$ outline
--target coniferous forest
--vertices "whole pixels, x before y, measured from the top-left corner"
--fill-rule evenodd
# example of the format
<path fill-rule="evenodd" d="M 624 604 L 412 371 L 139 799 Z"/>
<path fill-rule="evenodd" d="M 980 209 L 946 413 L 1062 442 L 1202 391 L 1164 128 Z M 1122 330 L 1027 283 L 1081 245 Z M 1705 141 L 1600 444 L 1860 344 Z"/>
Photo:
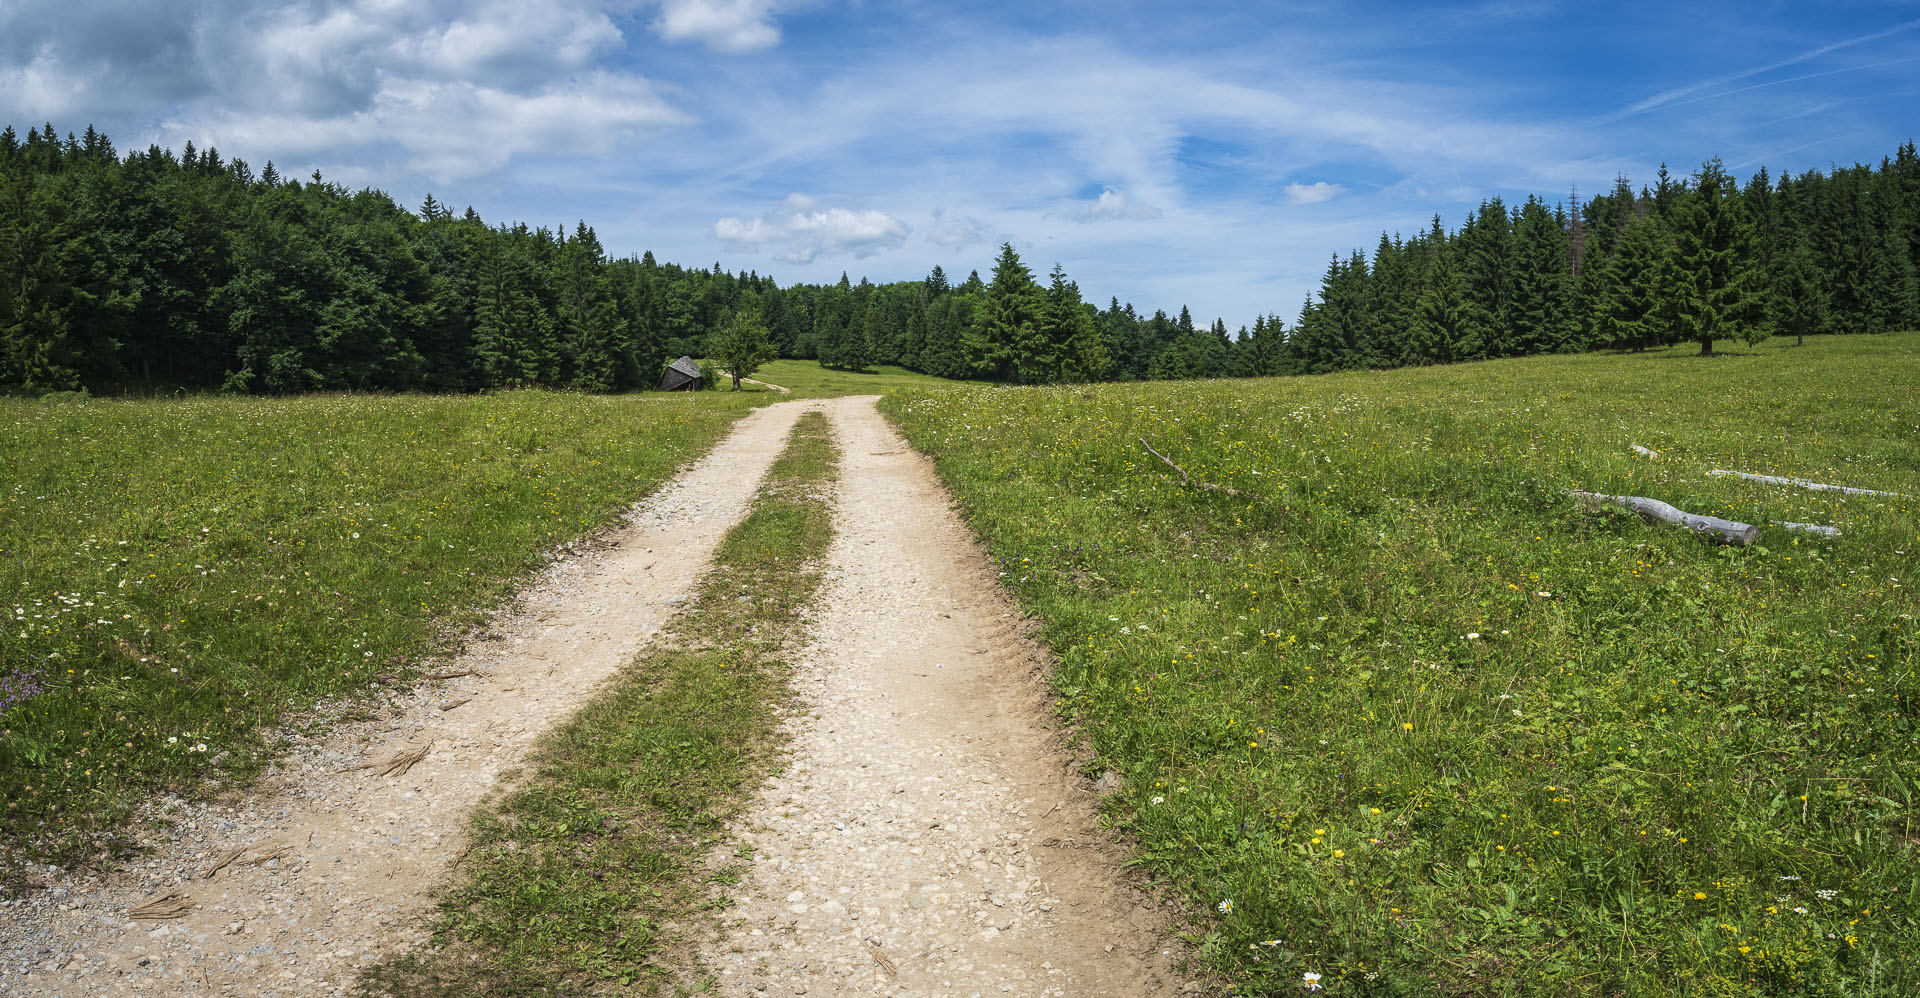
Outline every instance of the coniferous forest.
<path fill-rule="evenodd" d="M 103 133 L 60 136 L 51 127 L 0 133 L 0 390 L 22 393 L 212 390 L 259 393 L 340 390 L 472 391 L 525 385 L 609 392 L 652 386 L 672 357 L 702 354 L 705 338 L 735 310 L 756 310 L 780 354 L 853 370 L 888 363 L 942 377 L 985 377 L 1020 383 L 1271 375 L 1419 365 L 1557 352 L 1624 350 L 1731 339 L 1881 332 L 1920 326 L 1920 157 L 1911 141 L 1882 162 L 1771 178 L 1764 167 L 1742 184 L 1716 161 L 1636 189 L 1624 176 L 1599 197 L 1509 205 L 1492 197 L 1451 230 L 1439 215 L 1412 237 L 1382 235 L 1374 251 L 1332 256 L 1319 293 L 1289 326 L 1276 313 L 1231 333 L 1222 321 L 1198 325 L 1187 307 L 1145 314 L 1115 297 L 1099 309 L 1056 264 L 1043 281 L 1005 244 L 987 276 L 953 282 L 939 266 L 920 281 L 779 286 L 771 276 L 610 257 L 584 221 L 571 231 L 492 223 L 429 198 L 411 211 L 376 189 L 351 191 L 315 173 L 304 181 L 191 146 L 120 153 Z"/>

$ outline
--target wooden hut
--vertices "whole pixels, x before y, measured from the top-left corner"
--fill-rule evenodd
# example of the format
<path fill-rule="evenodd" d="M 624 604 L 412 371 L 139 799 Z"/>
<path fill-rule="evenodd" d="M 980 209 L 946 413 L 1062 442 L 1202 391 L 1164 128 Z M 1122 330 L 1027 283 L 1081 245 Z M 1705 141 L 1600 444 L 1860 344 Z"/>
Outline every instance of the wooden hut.
<path fill-rule="evenodd" d="M 660 390 L 668 391 L 685 390 L 699 390 L 702 386 L 701 371 L 699 365 L 689 357 L 683 356 L 667 366 L 659 385 Z"/>

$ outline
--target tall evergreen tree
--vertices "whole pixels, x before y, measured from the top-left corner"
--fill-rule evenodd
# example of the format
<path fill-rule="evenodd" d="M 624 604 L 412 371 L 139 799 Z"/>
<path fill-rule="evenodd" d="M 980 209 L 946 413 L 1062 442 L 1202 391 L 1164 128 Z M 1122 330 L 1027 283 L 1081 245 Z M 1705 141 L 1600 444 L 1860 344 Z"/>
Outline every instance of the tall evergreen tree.
<path fill-rule="evenodd" d="M 1675 229 L 1673 260 L 1679 279 L 1671 291 L 1681 334 L 1700 343 L 1702 356 L 1711 354 L 1715 338 L 1736 337 L 1755 343 L 1766 334 L 1764 325 L 1757 320 L 1761 301 L 1749 256 L 1751 233 L 1732 194 L 1733 186 L 1717 158 L 1706 162 L 1695 176 L 1695 189 L 1673 213 Z"/>

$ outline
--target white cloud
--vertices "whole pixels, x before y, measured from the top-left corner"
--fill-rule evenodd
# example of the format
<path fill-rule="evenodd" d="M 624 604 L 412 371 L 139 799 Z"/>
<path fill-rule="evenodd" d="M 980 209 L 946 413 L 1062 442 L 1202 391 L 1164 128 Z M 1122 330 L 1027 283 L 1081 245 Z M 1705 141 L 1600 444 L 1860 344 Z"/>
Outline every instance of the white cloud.
<path fill-rule="evenodd" d="M 1344 186 L 1321 181 L 1310 185 L 1304 185 L 1296 182 L 1287 184 L 1282 193 L 1290 203 L 1302 205 L 1320 203 L 1328 200 L 1346 191 Z"/>
<path fill-rule="evenodd" d="M 909 230 L 904 223 L 883 212 L 871 209 L 859 211 L 836 208 L 798 214 L 789 219 L 789 229 L 803 235 L 784 255 L 785 259 L 800 262 L 811 261 L 815 256 L 850 254 L 858 258 L 898 246 L 904 242 Z"/>
<path fill-rule="evenodd" d="M 744 221 L 738 218 L 726 217 L 714 223 L 714 235 L 723 241 L 750 246 L 762 244 L 781 238 L 784 234 L 781 228 L 761 218 Z"/>
<path fill-rule="evenodd" d="M 713 50 L 736 53 L 768 48 L 779 43 L 782 35 L 771 19 L 773 3 L 768 0 L 662 0 L 660 12 L 652 25 L 654 31 L 667 41 L 698 41 Z"/>
<path fill-rule="evenodd" d="M 849 255 L 859 258 L 902 245 L 910 231 L 906 224 L 883 211 L 868 209 L 829 208 L 821 210 L 792 210 L 779 218 L 761 217 L 750 220 L 724 216 L 713 224 L 714 237 L 743 249 L 783 239 L 792 240 L 779 258 L 792 262 L 806 263 L 823 256 Z M 813 209 L 817 202 L 811 197 L 794 193 L 783 202 L 787 208 Z"/>
<path fill-rule="evenodd" d="M 666 126 L 686 119 L 656 95 L 648 82 L 628 74 L 596 72 L 528 92 L 517 92 L 464 81 L 441 81 L 393 76 L 380 77 L 364 106 L 340 114 L 276 115 L 239 111 L 203 116 L 190 113 L 164 120 L 159 129 L 171 144 L 217 137 L 220 145 L 261 150 L 278 157 L 328 155 L 390 143 L 405 151 L 411 168 L 439 182 L 482 175 L 500 168 L 517 156 L 557 153 L 594 154 L 609 151 L 619 140 L 637 130 Z"/>
<path fill-rule="evenodd" d="M 158 141 L 177 147 L 189 140 L 261 163 L 272 157 L 285 166 L 321 158 L 351 169 L 398 150 L 401 161 L 384 163 L 378 173 L 413 172 L 441 181 L 484 175 L 523 155 L 605 153 L 632 134 L 687 121 L 642 75 L 598 64 L 625 44 L 604 7 L 613 0 L 422 0 L 315 0 L 264 7 L 235 0 L 159 1 L 108 19 L 112 27 L 96 39 L 88 17 L 0 15 L 0 90 L 26 119 L 81 117 L 104 124 L 135 120 L 137 131 L 116 130 L 123 146 Z"/>
<path fill-rule="evenodd" d="M 1060 212 L 1061 216 L 1077 222 L 1092 222 L 1118 220 L 1146 220 L 1160 217 L 1162 213 L 1160 209 L 1150 204 L 1144 203 L 1113 187 L 1107 185 L 1094 201 L 1077 203 Z"/>

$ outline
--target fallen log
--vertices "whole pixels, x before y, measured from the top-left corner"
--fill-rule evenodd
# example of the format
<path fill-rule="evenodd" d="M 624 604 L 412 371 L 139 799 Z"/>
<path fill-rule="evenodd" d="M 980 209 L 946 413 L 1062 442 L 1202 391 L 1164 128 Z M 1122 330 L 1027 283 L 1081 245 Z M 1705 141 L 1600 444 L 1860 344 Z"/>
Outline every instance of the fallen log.
<path fill-rule="evenodd" d="M 1839 528 L 1831 526 L 1787 521 L 1783 521 L 1779 524 L 1787 530 L 1807 533 L 1825 537 L 1835 537 L 1840 536 L 1841 532 Z"/>
<path fill-rule="evenodd" d="M 1714 517 L 1688 513 L 1662 501 L 1644 497 L 1630 496 L 1617 496 L 1574 490 L 1568 494 L 1590 503 L 1605 503 L 1626 506 L 1648 520 L 1684 527 L 1696 533 L 1712 535 L 1722 543 L 1738 546 L 1749 546 L 1759 538 L 1758 526 Z"/>
<path fill-rule="evenodd" d="M 1833 491 L 1848 494 L 1859 494 L 1906 498 L 1904 494 L 1894 492 L 1861 488 L 1815 482 L 1811 480 L 1755 474 L 1721 469 L 1711 469 L 1706 473 L 1710 476 L 1733 476 L 1748 480 L 1771 484 L 1796 486 L 1812 490 Z"/>

